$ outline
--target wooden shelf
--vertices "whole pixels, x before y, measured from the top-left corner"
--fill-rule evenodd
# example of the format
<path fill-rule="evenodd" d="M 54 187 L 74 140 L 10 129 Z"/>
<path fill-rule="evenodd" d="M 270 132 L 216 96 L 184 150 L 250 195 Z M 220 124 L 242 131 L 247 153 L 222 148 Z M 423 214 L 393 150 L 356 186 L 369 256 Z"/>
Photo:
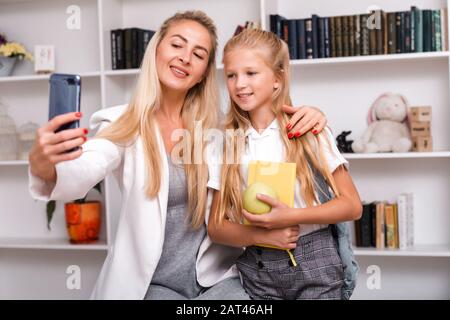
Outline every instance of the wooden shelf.
<path fill-rule="evenodd" d="M 3 166 L 28 166 L 28 160 L 13 160 L 9 161 L 0 161 L 0 167 Z"/>
<path fill-rule="evenodd" d="M 353 249 L 355 256 L 381 256 L 404 257 L 450 257 L 450 245 L 417 245 L 411 248 L 403 249 L 386 249 L 366 248 L 354 247 Z"/>
<path fill-rule="evenodd" d="M 105 240 L 100 240 L 95 243 L 89 244 L 71 244 L 67 238 L 60 239 L 48 238 L 0 238 L 0 249 L 41 249 L 45 250 L 49 249 L 66 250 L 108 250 L 108 246 Z"/>
<path fill-rule="evenodd" d="M 20 82 L 31 81 L 37 81 L 48 80 L 50 77 L 49 73 L 45 75 L 28 75 L 18 76 L 0 77 L 0 83 Z M 83 73 L 76 73 L 79 74 L 82 78 L 93 77 L 99 77 L 101 73 L 99 72 L 87 72 Z"/>
<path fill-rule="evenodd" d="M 343 153 L 344 158 L 349 159 L 391 159 L 396 158 L 400 159 L 409 158 L 450 158 L 450 151 L 440 151 L 436 152 L 418 152 L 396 153 Z"/>
<path fill-rule="evenodd" d="M 449 50 L 444 52 L 432 52 L 410 53 L 395 54 L 381 55 L 359 56 L 332 58 L 307 59 L 297 60 L 291 60 L 291 66 L 319 65 L 330 64 L 364 63 L 374 62 L 393 61 L 397 62 L 400 61 L 429 60 L 437 60 L 441 59 L 443 60 L 447 59 L 450 55 Z"/>

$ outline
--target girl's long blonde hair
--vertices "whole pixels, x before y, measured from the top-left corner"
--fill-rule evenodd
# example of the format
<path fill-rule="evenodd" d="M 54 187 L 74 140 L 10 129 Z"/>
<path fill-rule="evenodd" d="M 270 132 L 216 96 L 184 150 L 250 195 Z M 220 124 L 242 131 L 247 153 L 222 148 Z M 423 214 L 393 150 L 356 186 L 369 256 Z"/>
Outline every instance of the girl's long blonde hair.
<path fill-rule="evenodd" d="M 145 52 L 135 89 L 127 109 L 121 117 L 99 133 L 98 137 L 107 139 L 117 144 L 128 144 L 135 141 L 139 135 L 142 139 L 145 153 L 147 174 L 146 193 L 149 198 L 156 197 L 161 187 L 162 161 L 156 136 L 158 128 L 155 122 L 155 111 L 159 108 L 162 97 L 161 87 L 156 66 L 156 50 L 159 44 L 173 24 L 185 20 L 194 21 L 205 27 L 209 32 L 211 40 L 211 50 L 209 56 L 207 68 L 203 80 L 188 91 L 182 109 L 181 115 L 184 128 L 189 131 L 190 137 L 194 137 L 194 131 L 195 121 L 200 121 L 204 129 L 216 127 L 218 122 L 219 102 L 219 95 L 216 80 L 216 68 L 215 57 L 217 46 L 217 36 L 215 24 L 206 14 L 200 11 L 186 11 L 175 15 L 167 19 L 152 38 Z M 201 164 L 194 164 L 194 160 L 184 164 L 187 179 L 189 215 L 191 226 L 198 229 L 204 222 L 205 212 L 207 201 L 207 191 L 208 169 L 203 160 Z M 191 143 L 187 152 L 192 156 L 199 150 L 194 150 L 195 143 Z M 206 146 L 201 137 L 195 137 L 202 145 L 202 151 Z"/>
<path fill-rule="evenodd" d="M 270 32 L 256 29 L 242 31 L 243 32 L 229 40 L 224 49 L 224 62 L 226 62 L 227 53 L 233 50 L 245 49 L 256 50 L 261 54 L 267 64 L 273 71 L 280 84 L 279 88 L 274 90 L 273 97 L 272 110 L 276 117 L 280 128 L 285 128 L 289 120 L 287 114 L 282 111 L 282 104 L 292 105 L 289 93 L 289 52 L 286 43 Z M 313 206 L 314 201 L 320 202 L 316 196 L 315 189 L 321 191 L 314 178 L 314 169 L 322 174 L 333 191 L 338 196 L 338 192 L 333 177 L 328 168 L 321 141 L 325 140 L 331 149 L 329 142 L 325 134 L 321 133 L 315 136 L 309 132 L 294 140 L 289 140 L 285 132 L 280 132 L 285 149 L 287 162 L 296 162 L 296 174 L 301 186 L 301 194 L 308 206 Z M 232 163 L 224 162 L 221 173 L 221 190 L 216 223 L 221 223 L 224 219 L 229 218 L 238 222 L 242 220 L 242 187 L 244 183 L 240 168 L 241 158 L 243 147 L 239 145 L 239 140 L 228 135 L 224 148 L 223 159 L 227 159 L 227 154 L 235 156 Z M 230 98 L 230 109 L 226 117 L 225 130 L 235 130 L 246 131 L 251 124 L 248 112 L 244 111 Z"/>

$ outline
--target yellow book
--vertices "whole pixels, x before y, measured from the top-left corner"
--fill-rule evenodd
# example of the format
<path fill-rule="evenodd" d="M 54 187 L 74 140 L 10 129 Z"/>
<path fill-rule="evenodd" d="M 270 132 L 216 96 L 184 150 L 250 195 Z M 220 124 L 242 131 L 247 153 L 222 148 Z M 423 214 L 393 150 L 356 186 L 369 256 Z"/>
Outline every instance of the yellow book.
<path fill-rule="evenodd" d="M 264 183 L 271 187 L 277 193 L 278 200 L 290 207 L 294 207 L 294 201 L 296 177 L 296 163 L 284 163 L 261 161 L 250 161 L 248 168 L 248 172 L 247 187 L 256 182 Z M 286 250 L 288 253 L 294 265 L 296 265 L 295 260 L 290 251 L 287 249 L 266 245 L 259 245 L 259 246 Z M 245 224 L 249 224 L 248 221 L 244 221 Z"/>

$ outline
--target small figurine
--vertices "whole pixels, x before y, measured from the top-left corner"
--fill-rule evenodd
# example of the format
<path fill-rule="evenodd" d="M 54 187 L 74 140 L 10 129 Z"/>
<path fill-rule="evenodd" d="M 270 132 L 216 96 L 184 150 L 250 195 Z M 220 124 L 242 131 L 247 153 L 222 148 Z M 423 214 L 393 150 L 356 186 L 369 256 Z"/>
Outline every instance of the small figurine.
<path fill-rule="evenodd" d="M 336 139 L 337 143 L 337 146 L 340 152 L 345 153 L 352 153 L 355 151 L 353 151 L 351 146 L 353 142 L 353 140 L 348 141 L 346 140 L 348 135 L 351 134 L 352 131 L 343 131 L 342 133 L 338 135 Z"/>

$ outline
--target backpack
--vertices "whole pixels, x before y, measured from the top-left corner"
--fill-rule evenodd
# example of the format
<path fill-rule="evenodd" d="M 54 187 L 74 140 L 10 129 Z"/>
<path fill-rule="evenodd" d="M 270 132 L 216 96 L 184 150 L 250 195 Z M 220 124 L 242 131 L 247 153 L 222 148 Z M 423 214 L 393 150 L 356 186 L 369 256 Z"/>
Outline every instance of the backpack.
<path fill-rule="evenodd" d="M 338 253 L 342 261 L 344 273 L 344 283 L 341 294 L 342 300 L 349 300 L 355 288 L 359 270 L 359 266 L 354 256 L 350 239 L 349 228 L 347 222 L 343 222 L 335 224 L 330 224 L 331 231 L 337 243 Z M 322 204 L 329 201 L 334 198 L 322 174 L 313 168 L 316 183 L 320 190 L 315 189 Z"/>

